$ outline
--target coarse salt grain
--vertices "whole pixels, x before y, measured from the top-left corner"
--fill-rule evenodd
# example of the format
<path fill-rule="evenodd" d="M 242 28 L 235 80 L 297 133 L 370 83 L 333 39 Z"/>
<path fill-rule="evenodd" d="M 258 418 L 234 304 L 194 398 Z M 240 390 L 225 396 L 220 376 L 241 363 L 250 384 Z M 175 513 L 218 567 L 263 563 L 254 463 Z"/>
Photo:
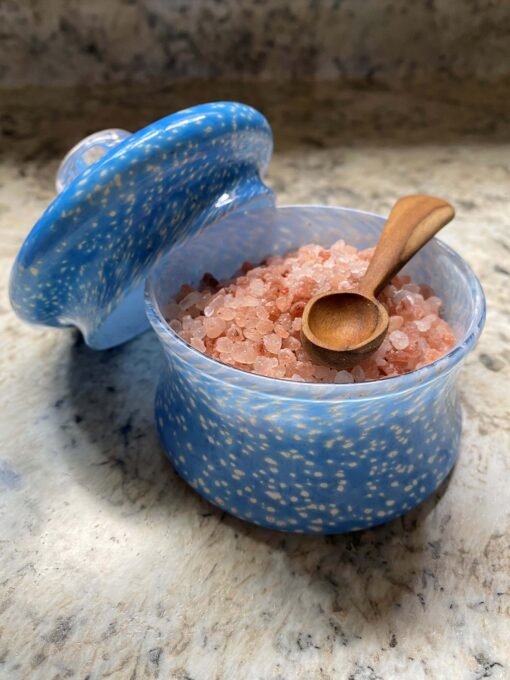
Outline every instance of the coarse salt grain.
<path fill-rule="evenodd" d="M 398 330 L 402 326 L 404 321 L 403 317 L 396 315 L 395 316 L 391 316 L 389 319 L 388 332 L 390 333 L 395 330 Z"/>
<path fill-rule="evenodd" d="M 389 335 L 389 339 L 394 348 L 398 350 L 402 350 L 406 349 L 409 345 L 409 337 L 405 333 L 398 330 L 393 330 Z"/>
<path fill-rule="evenodd" d="M 276 354 L 281 348 L 282 344 L 282 338 L 274 333 L 267 335 L 263 338 L 263 343 L 266 350 L 272 354 Z"/>
<path fill-rule="evenodd" d="M 231 354 L 233 360 L 239 363 L 246 364 L 253 364 L 258 357 L 258 353 L 254 345 L 249 341 L 234 344 Z"/>
<path fill-rule="evenodd" d="M 355 365 L 351 371 L 352 376 L 356 382 L 364 382 L 365 378 L 365 374 L 364 369 L 359 365 Z"/>
<path fill-rule="evenodd" d="M 334 382 L 338 384 L 345 384 L 354 382 L 354 379 L 350 372 L 349 372 L 345 370 L 342 370 L 337 372 L 335 378 L 334 377 Z"/>
<path fill-rule="evenodd" d="M 216 342 L 215 347 L 217 351 L 226 354 L 231 354 L 234 344 L 229 338 L 225 337 L 220 337 Z"/>
<path fill-rule="evenodd" d="M 414 322 L 418 330 L 423 333 L 428 331 L 436 320 L 438 316 L 434 314 L 430 314 L 421 319 L 419 319 Z"/>
<path fill-rule="evenodd" d="M 201 339 L 196 337 L 192 337 L 190 340 L 190 345 L 194 348 L 201 352 L 205 353 L 206 349 L 206 347 L 204 343 Z"/>
<path fill-rule="evenodd" d="M 194 348 L 222 362 L 272 378 L 284 378 L 295 381 L 345 384 L 394 376 L 420 368 L 444 355 L 454 345 L 455 339 L 450 326 L 439 317 L 441 301 L 427 284 L 416 285 L 407 275 L 396 276 L 378 297 L 388 311 L 389 321 L 388 334 L 376 352 L 349 371 L 339 371 L 314 364 L 303 349 L 300 338 L 301 318 L 306 303 L 313 295 L 332 290 L 348 290 L 354 287 L 366 270 L 374 249 L 360 251 L 338 240 L 329 250 L 311 243 L 283 256 L 270 257 L 258 267 L 245 263 L 239 276 L 220 285 L 212 275 L 206 274 L 198 291 L 185 284 L 167 308 L 166 314 L 170 327 Z"/>
<path fill-rule="evenodd" d="M 207 337 L 213 339 L 217 338 L 225 331 L 226 327 L 226 321 L 218 317 L 211 316 L 204 318 L 204 325 L 205 333 Z"/>

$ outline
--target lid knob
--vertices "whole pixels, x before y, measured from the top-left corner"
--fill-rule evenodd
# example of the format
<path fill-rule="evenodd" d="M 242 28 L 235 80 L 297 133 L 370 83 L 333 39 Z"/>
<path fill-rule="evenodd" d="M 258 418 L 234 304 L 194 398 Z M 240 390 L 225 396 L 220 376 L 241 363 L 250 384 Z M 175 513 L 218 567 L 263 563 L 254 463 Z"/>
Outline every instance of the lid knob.
<path fill-rule="evenodd" d="M 94 133 L 88 136 L 83 139 L 70 149 L 60 164 L 56 174 L 56 190 L 59 194 L 69 186 L 75 178 L 79 175 L 89 166 L 101 158 L 108 151 L 129 137 L 132 134 L 122 129 L 106 129 Z"/>

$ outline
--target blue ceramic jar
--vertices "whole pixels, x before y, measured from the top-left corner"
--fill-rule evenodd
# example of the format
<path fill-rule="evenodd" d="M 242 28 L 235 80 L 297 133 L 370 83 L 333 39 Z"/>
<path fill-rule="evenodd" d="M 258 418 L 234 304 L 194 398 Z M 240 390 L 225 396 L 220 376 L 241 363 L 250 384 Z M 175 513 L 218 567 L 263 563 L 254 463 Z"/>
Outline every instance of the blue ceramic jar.
<path fill-rule="evenodd" d="M 417 505 L 434 491 L 449 473 L 458 455 L 461 430 L 461 415 L 456 383 L 461 364 L 480 334 L 484 319 L 483 291 L 472 271 L 458 255 L 438 240 L 433 241 L 405 268 L 415 281 L 432 284 L 444 303 L 443 314 L 455 330 L 458 342 L 449 354 L 430 365 L 403 376 L 357 384 L 337 385 L 307 384 L 258 376 L 221 364 L 191 348 L 165 322 L 165 306 L 183 282 L 197 284 L 202 272 L 211 271 L 217 278 L 228 277 L 244 259 L 257 262 L 269 253 L 281 253 L 313 241 L 329 247 L 338 238 L 363 249 L 374 244 L 385 220 L 379 216 L 347 209 L 316 206 L 292 206 L 237 214 L 214 225 L 200 237 L 172 252 L 151 275 L 145 288 L 148 317 L 160 339 L 166 356 L 166 372 L 161 376 L 156 399 L 156 420 L 163 446 L 180 476 L 212 503 L 242 519 L 276 529 L 309 533 L 337 533 L 370 527 L 396 517 Z"/>
<path fill-rule="evenodd" d="M 194 350 L 172 331 L 165 318 L 165 308 L 183 283 L 197 284 L 204 272 L 212 272 L 217 278 L 230 277 L 246 259 L 253 262 L 312 241 L 327 246 L 340 238 L 360 248 L 374 245 L 385 218 L 352 210 L 319 206 L 274 207 L 274 196 L 260 179 L 271 157 L 272 135 L 266 119 L 248 106 L 228 102 L 200 106 L 175 114 L 131 135 L 122 131 L 103 131 L 74 148 L 61 169 L 57 185 L 61 192 L 28 235 L 16 260 L 11 277 L 11 301 L 16 312 L 26 321 L 54 326 L 77 326 L 91 348 L 102 349 L 118 345 L 146 329 L 150 321 L 162 344 L 167 366 L 157 388 L 155 417 L 162 445 L 180 475 L 213 504 L 242 519 L 279 530 L 314 533 L 337 533 L 374 526 L 406 512 L 431 494 L 448 474 L 458 456 L 462 416 L 457 395 L 458 369 L 478 338 L 484 322 L 485 306 L 482 289 L 466 262 L 445 245 L 434 239 L 405 268 L 417 282 L 431 284 L 444 303 L 443 313 L 456 332 L 457 343 L 447 356 L 410 374 L 371 382 L 341 385 L 308 384 L 257 376 L 222 364 Z"/>

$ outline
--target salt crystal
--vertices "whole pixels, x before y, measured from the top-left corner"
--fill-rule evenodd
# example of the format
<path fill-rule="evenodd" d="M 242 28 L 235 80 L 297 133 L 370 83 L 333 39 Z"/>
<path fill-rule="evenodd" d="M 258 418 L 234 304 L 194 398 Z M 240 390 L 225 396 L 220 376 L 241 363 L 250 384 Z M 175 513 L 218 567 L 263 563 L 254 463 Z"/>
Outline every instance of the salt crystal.
<path fill-rule="evenodd" d="M 254 371 L 263 375 L 268 375 L 277 368 L 278 364 L 278 360 L 275 358 L 271 358 L 260 356 L 258 356 L 254 363 Z"/>
<path fill-rule="evenodd" d="M 281 312 L 285 312 L 289 310 L 291 305 L 291 301 L 289 297 L 283 296 L 281 296 L 276 299 L 276 305 Z"/>
<path fill-rule="evenodd" d="M 290 350 L 285 348 L 278 351 L 277 357 L 279 364 L 287 368 L 293 368 L 296 362 L 296 357 L 294 353 Z"/>
<path fill-rule="evenodd" d="M 293 303 L 290 308 L 290 315 L 293 317 L 298 317 L 300 318 L 303 312 L 306 305 L 306 303 L 302 300 Z"/>
<path fill-rule="evenodd" d="M 191 330 L 191 329 L 193 325 L 193 320 L 191 316 L 189 315 L 185 315 L 182 320 L 182 324 L 183 330 L 188 331 L 186 330 Z"/>
<path fill-rule="evenodd" d="M 228 338 L 224 337 L 220 337 L 216 342 L 215 346 L 218 351 L 223 353 L 230 354 L 235 344 Z"/>
<path fill-rule="evenodd" d="M 257 323 L 255 327 L 261 334 L 265 334 L 269 333 L 273 331 L 274 325 L 271 321 L 266 320 L 262 320 Z"/>
<path fill-rule="evenodd" d="M 344 370 L 341 370 L 336 373 L 335 379 L 334 377 L 334 382 L 338 384 L 342 384 L 353 383 L 354 379 L 352 375 L 348 371 Z"/>
<path fill-rule="evenodd" d="M 243 332 L 244 333 L 244 337 L 252 341 L 256 342 L 260 342 L 262 339 L 262 335 L 255 329 L 249 328 L 245 328 Z"/>
<path fill-rule="evenodd" d="M 263 282 L 259 279 L 255 279 L 250 282 L 250 284 L 249 289 L 253 295 L 259 298 L 263 295 L 265 290 L 265 286 Z"/>
<path fill-rule="evenodd" d="M 276 334 L 272 333 L 272 334 L 267 335 L 263 338 L 263 342 L 264 346 L 269 353 L 275 354 L 281 349 L 282 343 L 282 338 Z"/>
<path fill-rule="evenodd" d="M 233 324 L 227 328 L 226 333 L 227 338 L 231 339 L 235 342 L 243 339 L 243 335 L 242 331 L 237 325 Z"/>
<path fill-rule="evenodd" d="M 365 359 L 360 365 L 364 372 L 365 380 L 373 380 L 379 378 L 379 367 L 375 359 L 372 356 L 371 358 Z"/>
<path fill-rule="evenodd" d="M 293 320 L 289 313 L 282 313 L 278 321 L 278 325 L 287 330 L 290 331 L 292 327 L 292 322 Z"/>
<path fill-rule="evenodd" d="M 226 307 L 220 307 L 217 312 L 217 316 L 225 321 L 230 321 L 234 319 L 235 317 L 235 312 L 232 308 Z"/>
<path fill-rule="evenodd" d="M 433 314 L 429 314 L 423 318 L 418 320 L 414 322 L 418 330 L 423 333 L 428 331 L 431 327 L 434 322 L 437 318 L 437 316 Z"/>
<path fill-rule="evenodd" d="M 241 306 L 248 307 L 256 307 L 260 305 L 260 300 L 254 297 L 249 295 L 246 295 L 239 299 L 242 301 Z"/>
<path fill-rule="evenodd" d="M 282 338 L 286 338 L 289 337 L 289 333 L 283 325 L 279 324 L 275 324 L 274 329 L 275 334 Z"/>
<path fill-rule="evenodd" d="M 395 305 L 398 305 L 402 300 L 410 297 L 408 291 L 401 289 L 402 290 L 397 290 L 393 297 L 393 301 Z"/>
<path fill-rule="evenodd" d="M 389 321 L 388 330 L 390 333 L 394 330 L 396 330 L 402 327 L 403 323 L 403 317 L 396 315 L 392 316 L 390 316 Z"/>
<path fill-rule="evenodd" d="M 292 336 L 284 340 L 284 346 L 294 351 L 299 350 L 302 346 L 300 340 Z"/>
<path fill-rule="evenodd" d="M 236 343 L 233 348 L 231 354 L 232 358 L 237 362 L 245 364 L 252 364 L 257 360 L 258 354 L 252 342 L 246 341 L 247 342 Z"/>
<path fill-rule="evenodd" d="M 214 339 L 219 337 L 226 329 L 226 321 L 218 317 L 210 317 L 204 319 L 204 326 L 207 337 Z"/>
<path fill-rule="evenodd" d="M 394 348 L 398 350 L 403 350 L 407 348 L 409 344 L 409 339 L 407 335 L 399 330 L 394 330 L 389 335 L 389 339 Z"/>
<path fill-rule="evenodd" d="M 305 361 L 298 361 L 296 365 L 296 373 L 297 373 L 307 380 L 311 380 L 313 376 L 313 371 L 314 367 L 310 360 Z"/>
<path fill-rule="evenodd" d="M 355 381 L 356 382 L 364 382 L 365 378 L 365 374 L 363 368 L 360 367 L 362 366 L 357 365 L 351 370 L 351 374 Z"/>
<path fill-rule="evenodd" d="M 206 348 L 204 343 L 201 339 L 196 337 L 192 337 L 190 340 L 190 345 L 196 349 L 201 352 L 205 352 Z"/>
<path fill-rule="evenodd" d="M 316 379 L 320 382 L 331 382 L 330 377 L 331 379 L 331 370 L 329 367 L 320 365 L 322 366 L 314 366 L 314 375 Z M 334 371 L 333 376 L 337 375 Z"/>
<path fill-rule="evenodd" d="M 212 298 L 208 305 L 204 309 L 204 316 L 209 317 L 213 314 L 215 310 L 223 306 L 224 302 L 224 295 L 218 294 Z"/>
<path fill-rule="evenodd" d="M 206 337 L 206 329 L 204 326 L 200 325 L 199 327 L 193 326 L 191 330 L 192 335 L 196 338 L 202 340 Z"/>

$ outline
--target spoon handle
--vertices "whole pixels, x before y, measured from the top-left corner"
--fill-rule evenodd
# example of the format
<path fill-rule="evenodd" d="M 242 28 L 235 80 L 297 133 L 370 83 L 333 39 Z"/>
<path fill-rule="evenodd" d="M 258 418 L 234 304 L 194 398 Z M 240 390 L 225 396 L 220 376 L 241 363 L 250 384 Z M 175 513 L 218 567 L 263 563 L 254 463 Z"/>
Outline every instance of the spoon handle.
<path fill-rule="evenodd" d="M 454 208 L 447 202 L 441 199 L 425 195 L 411 195 L 399 199 L 395 204 L 386 223 L 369 266 L 365 274 L 358 284 L 358 290 L 365 294 L 376 296 L 389 282 L 398 271 L 443 227 L 455 216 Z"/>

